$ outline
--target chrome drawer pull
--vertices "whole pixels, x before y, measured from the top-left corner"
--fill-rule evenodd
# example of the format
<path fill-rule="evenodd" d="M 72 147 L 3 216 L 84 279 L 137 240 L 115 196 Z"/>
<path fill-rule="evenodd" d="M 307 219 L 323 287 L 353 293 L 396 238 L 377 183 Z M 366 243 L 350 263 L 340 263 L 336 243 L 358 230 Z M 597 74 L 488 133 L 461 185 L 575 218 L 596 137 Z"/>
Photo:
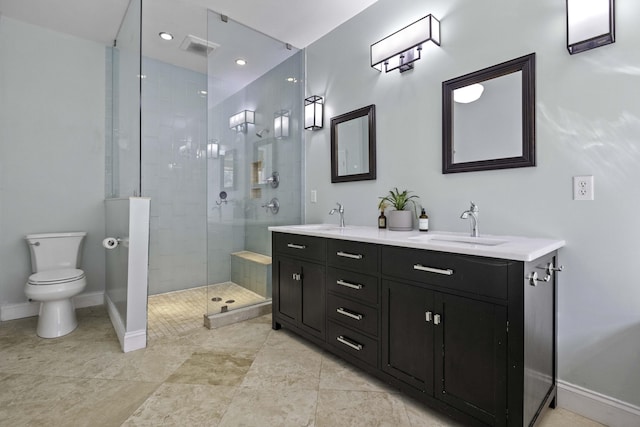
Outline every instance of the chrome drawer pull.
<path fill-rule="evenodd" d="M 351 318 L 360 321 L 364 317 L 360 314 L 354 313 L 347 310 L 341 307 L 340 307 L 336 309 L 336 312 L 340 314 Z"/>
<path fill-rule="evenodd" d="M 301 245 L 290 243 L 289 244 L 288 242 L 287 247 L 297 249 L 305 249 L 306 247 L 305 245 Z"/>
<path fill-rule="evenodd" d="M 434 273 L 445 275 L 453 275 L 454 271 L 451 269 L 437 269 L 439 268 L 426 267 L 419 264 L 415 264 L 413 267 L 415 271 L 416 270 Z"/>
<path fill-rule="evenodd" d="M 353 259 L 358 259 L 358 260 L 363 258 L 363 255 L 359 254 L 352 254 L 340 251 L 336 252 L 337 256 Z"/>
<path fill-rule="evenodd" d="M 337 284 L 342 286 L 358 290 L 362 289 L 363 285 L 359 284 L 353 284 L 339 279 L 339 280 L 336 281 Z"/>
<path fill-rule="evenodd" d="M 344 337 L 343 336 L 339 336 L 335 339 L 341 343 L 357 351 L 361 351 L 363 347 L 361 344 L 356 343 L 352 342 Z"/>

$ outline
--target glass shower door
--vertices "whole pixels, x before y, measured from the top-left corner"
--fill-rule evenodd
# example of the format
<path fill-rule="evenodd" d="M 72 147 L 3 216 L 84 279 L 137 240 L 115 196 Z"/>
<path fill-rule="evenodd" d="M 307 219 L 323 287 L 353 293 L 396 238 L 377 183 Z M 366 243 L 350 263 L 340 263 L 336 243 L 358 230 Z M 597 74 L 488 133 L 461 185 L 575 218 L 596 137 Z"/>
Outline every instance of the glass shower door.
<path fill-rule="evenodd" d="M 208 267 L 208 318 L 242 308 L 269 304 L 271 297 L 271 237 L 268 229 L 269 225 L 300 223 L 302 216 L 302 121 L 304 53 L 229 19 L 225 21 L 216 12 L 209 12 L 208 27 L 209 41 L 217 46 L 208 59 L 207 225 Z M 241 68 L 232 62 L 241 57 L 247 61 L 246 68 Z"/>

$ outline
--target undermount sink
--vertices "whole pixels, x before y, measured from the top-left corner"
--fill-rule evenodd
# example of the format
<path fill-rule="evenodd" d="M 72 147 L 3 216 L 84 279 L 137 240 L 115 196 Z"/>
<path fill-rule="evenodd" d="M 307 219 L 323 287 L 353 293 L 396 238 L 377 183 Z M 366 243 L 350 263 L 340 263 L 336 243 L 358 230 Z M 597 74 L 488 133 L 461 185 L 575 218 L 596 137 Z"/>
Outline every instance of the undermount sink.
<path fill-rule="evenodd" d="M 340 227 L 336 225 L 326 224 L 304 224 L 300 225 L 296 225 L 291 227 L 297 228 L 303 230 L 315 231 L 319 231 L 334 230 L 342 228 Z M 343 228 L 347 228 L 348 227 L 343 227 Z"/>
<path fill-rule="evenodd" d="M 474 245 L 495 246 L 509 242 L 507 240 L 485 237 L 460 236 L 458 235 L 444 235 L 436 234 L 434 235 L 429 235 L 409 237 L 410 240 L 425 242 L 440 242 L 457 243 Z"/>

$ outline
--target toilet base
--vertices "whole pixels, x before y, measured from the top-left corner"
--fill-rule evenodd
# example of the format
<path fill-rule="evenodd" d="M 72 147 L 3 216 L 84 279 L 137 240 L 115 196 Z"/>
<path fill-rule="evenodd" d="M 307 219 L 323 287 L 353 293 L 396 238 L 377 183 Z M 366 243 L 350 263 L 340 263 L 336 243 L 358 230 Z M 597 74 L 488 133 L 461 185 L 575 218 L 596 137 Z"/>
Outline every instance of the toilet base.
<path fill-rule="evenodd" d="M 66 299 L 41 302 L 39 317 L 36 331 L 38 336 L 44 338 L 57 338 L 69 334 L 77 328 L 78 324 L 76 317 L 75 308 L 71 297 Z"/>

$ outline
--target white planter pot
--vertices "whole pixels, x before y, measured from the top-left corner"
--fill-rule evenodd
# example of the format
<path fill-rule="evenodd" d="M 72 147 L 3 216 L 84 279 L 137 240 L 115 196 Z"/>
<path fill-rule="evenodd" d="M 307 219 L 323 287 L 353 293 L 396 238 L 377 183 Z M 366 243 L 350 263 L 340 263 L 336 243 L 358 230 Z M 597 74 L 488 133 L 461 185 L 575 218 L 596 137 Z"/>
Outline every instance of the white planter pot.
<path fill-rule="evenodd" d="M 388 225 L 389 230 L 396 231 L 409 231 L 413 230 L 413 212 L 405 210 L 394 210 L 389 212 Z"/>

